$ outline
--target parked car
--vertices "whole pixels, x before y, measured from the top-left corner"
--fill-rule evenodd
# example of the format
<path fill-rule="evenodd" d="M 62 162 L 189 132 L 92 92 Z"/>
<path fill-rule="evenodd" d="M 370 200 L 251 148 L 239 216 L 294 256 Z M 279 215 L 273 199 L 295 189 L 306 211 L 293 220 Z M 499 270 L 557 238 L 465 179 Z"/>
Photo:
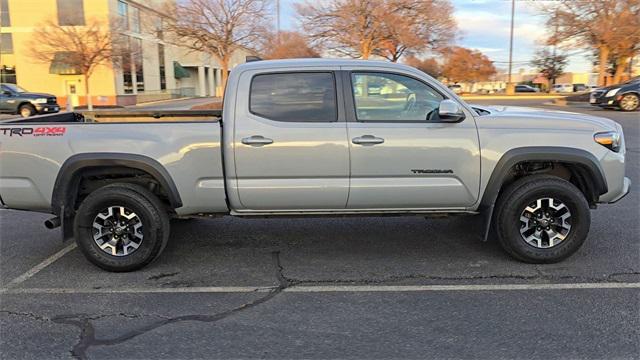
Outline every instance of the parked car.
<path fill-rule="evenodd" d="M 458 95 L 463 93 L 462 86 L 458 84 L 452 84 L 447 87 L 454 92 L 455 94 L 459 94 Z"/>
<path fill-rule="evenodd" d="M 587 86 L 587 85 L 580 83 L 575 83 L 577 84 L 573 84 L 573 88 L 572 91 L 575 92 L 583 92 L 588 90 L 589 89 Z"/>
<path fill-rule="evenodd" d="M 551 92 L 560 93 L 571 93 L 575 90 L 574 89 L 572 84 L 554 84 L 551 89 Z"/>
<path fill-rule="evenodd" d="M 588 236 L 591 207 L 618 201 L 629 192 L 630 181 L 625 175 L 625 146 L 622 126 L 607 118 L 529 108 L 472 106 L 459 99 L 450 89 L 413 67 L 385 62 L 320 59 L 255 61 L 237 66 L 230 73 L 221 111 L 210 113 L 210 117 L 182 112 L 151 112 L 143 123 L 140 114 L 123 113 L 133 121 L 88 122 L 80 113 L 63 113 L 0 123 L 0 198 L 5 207 L 55 214 L 44 224 L 51 229 L 61 225 L 64 239 L 74 238 L 83 254 L 94 264 L 109 271 L 128 271 L 142 268 L 159 256 L 169 239 L 170 217 L 217 216 L 263 217 L 369 215 L 476 215 L 484 227 L 478 234 L 486 240 L 491 224 L 503 249 L 517 259 L 532 263 L 558 262 L 576 252 Z M 407 96 L 386 98 L 355 91 L 358 84 L 381 83 L 389 92 L 403 91 Z M 170 121 L 181 117 L 192 121 Z"/>
<path fill-rule="evenodd" d="M 56 113 L 60 111 L 60 107 L 55 96 L 50 94 L 29 92 L 14 84 L 8 83 L 2 83 L 0 86 L 0 113 L 20 114 L 23 118 L 38 114 Z"/>
<path fill-rule="evenodd" d="M 516 85 L 515 88 L 515 92 L 518 93 L 534 93 L 539 92 L 539 89 L 536 88 L 529 85 Z"/>
<path fill-rule="evenodd" d="M 634 111 L 640 109 L 640 76 L 636 76 L 625 83 L 614 85 L 594 90 L 590 95 L 590 101 L 591 105 L 605 108 L 620 109 L 624 111 Z"/>

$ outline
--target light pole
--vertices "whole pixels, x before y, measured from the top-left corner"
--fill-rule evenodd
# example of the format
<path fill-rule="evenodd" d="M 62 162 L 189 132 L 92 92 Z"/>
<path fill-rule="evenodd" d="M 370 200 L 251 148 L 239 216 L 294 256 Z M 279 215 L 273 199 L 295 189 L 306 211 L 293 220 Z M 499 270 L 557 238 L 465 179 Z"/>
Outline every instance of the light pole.
<path fill-rule="evenodd" d="M 512 82 L 512 60 L 513 44 L 514 22 L 515 4 L 515 0 L 512 0 L 511 9 L 511 14 L 510 37 L 509 55 L 508 74 L 508 78 L 507 87 L 506 91 L 508 95 L 514 94 L 515 88 Z"/>

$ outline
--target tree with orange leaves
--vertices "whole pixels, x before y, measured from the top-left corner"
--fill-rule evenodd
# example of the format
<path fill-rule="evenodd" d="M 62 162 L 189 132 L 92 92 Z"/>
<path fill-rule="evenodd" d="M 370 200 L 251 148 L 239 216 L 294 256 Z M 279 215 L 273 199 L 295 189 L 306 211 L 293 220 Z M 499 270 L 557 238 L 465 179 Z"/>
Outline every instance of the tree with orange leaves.
<path fill-rule="evenodd" d="M 450 81 L 456 83 L 464 81 L 470 82 L 487 81 L 492 75 L 496 74 L 496 70 L 490 59 L 479 51 L 469 49 L 461 47 L 453 47 L 447 51 L 443 68 L 443 75 Z"/>
<path fill-rule="evenodd" d="M 268 59 L 304 58 L 315 58 L 320 57 L 319 53 L 308 45 L 306 38 L 301 34 L 297 32 L 287 31 L 282 31 L 279 33 L 273 33 L 265 37 L 265 41 L 261 52 L 263 58 Z"/>

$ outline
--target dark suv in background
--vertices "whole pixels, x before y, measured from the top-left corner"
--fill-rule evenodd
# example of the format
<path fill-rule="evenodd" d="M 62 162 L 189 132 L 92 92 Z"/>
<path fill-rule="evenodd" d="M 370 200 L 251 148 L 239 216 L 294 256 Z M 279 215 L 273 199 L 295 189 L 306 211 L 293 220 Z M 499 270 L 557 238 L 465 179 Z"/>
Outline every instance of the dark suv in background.
<path fill-rule="evenodd" d="M 613 108 L 620 109 L 624 111 L 636 111 L 640 106 L 640 76 L 637 76 L 624 83 L 597 89 L 592 92 L 590 96 L 590 104 L 604 108 Z"/>
<path fill-rule="evenodd" d="M 56 113 L 60 111 L 60 107 L 57 102 L 57 98 L 53 95 L 44 93 L 35 93 L 29 92 L 14 84 L 8 83 L 2 83 L 0 86 L 0 113 L 4 113 L 19 114 L 24 117 L 28 117 L 33 115 L 40 114 Z"/>

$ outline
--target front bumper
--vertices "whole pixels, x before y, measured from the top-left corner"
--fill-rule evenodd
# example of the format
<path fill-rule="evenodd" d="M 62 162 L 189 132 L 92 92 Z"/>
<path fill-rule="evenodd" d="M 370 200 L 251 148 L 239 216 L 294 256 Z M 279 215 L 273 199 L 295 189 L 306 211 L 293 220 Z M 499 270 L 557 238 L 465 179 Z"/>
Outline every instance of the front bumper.
<path fill-rule="evenodd" d="M 612 204 L 617 202 L 623 198 L 630 192 L 630 188 L 631 182 L 629 178 L 625 176 L 623 183 L 623 185 L 622 192 L 617 196 L 608 202 L 608 203 Z"/>
<path fill-rule="evenodd" d="M 41 114 L 56 113 L 60 111 L 60 106 L 57 104 L 34 104 L 36 110 L 38 114 Z"/>
<path fill-rule="evenodd" d="M 615 98 L 617 98 L 617 96 L 605 97 L 603 96 L 599 97 L 595 97 L 591 96 L 589 100 L 589 102 L 592 106 L 596 106 L 604 108 L 615 107 L 619 107 L 619 101 Z"/>

